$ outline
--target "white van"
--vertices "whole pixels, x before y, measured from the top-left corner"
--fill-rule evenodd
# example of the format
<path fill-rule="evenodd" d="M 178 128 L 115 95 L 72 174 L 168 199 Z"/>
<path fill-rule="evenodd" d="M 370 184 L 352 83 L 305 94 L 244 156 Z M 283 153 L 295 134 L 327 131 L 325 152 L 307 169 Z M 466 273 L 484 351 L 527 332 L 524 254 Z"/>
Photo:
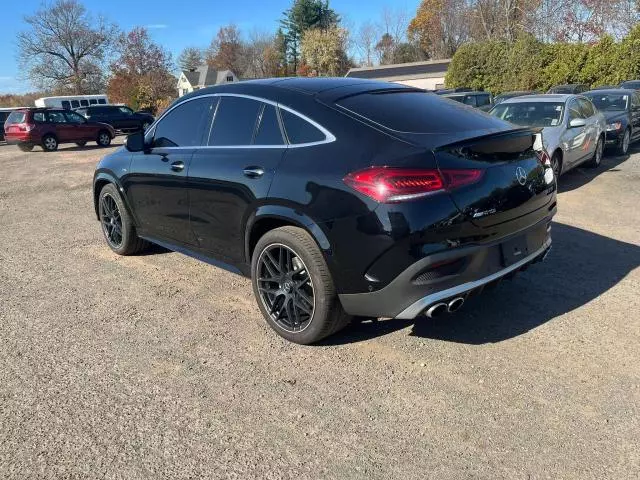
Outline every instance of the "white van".
<path fill-rule="evenodd" d="M 53 108 L 75 109 L 81 107 L 87 107 L 91 105 L 104 105 L 109 103 L 107 95 L 103 94 L 98 95 L 87 95 L 67 96 L 45 97 L 35 100 L 35 106 L 42 108 L 46 107 Z"/>

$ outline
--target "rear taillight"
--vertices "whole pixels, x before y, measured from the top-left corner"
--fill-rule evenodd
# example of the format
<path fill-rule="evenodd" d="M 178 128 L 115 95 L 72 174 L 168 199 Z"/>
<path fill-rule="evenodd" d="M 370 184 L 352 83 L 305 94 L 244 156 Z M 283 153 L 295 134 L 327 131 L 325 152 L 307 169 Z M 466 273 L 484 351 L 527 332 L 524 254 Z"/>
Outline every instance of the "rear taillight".
<path fill-rule="evenodd" d="M 452 189 L 477 182 L 482 176 L 482 170 L 465 169 L 449 170 L 392 168 L 388 167 L 373 167 L 352 173 L 343 178 L 346 184 L 363 194 L 381 203 L 387 203 L 407 201 Z"/>

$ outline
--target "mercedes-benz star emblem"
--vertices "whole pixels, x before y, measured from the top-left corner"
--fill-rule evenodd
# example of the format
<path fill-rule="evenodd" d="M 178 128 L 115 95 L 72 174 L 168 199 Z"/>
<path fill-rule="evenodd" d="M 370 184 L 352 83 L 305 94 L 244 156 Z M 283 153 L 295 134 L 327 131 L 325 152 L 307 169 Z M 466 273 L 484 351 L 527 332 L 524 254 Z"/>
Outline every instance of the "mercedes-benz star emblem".
<path fill-rule="evenodd" d="M 517 167 L 515 173 L 517 179 L 520 185 L 525 185 L 525 184 L 527 180 L 527 175 L 525 170 L 521 167 Z"/>

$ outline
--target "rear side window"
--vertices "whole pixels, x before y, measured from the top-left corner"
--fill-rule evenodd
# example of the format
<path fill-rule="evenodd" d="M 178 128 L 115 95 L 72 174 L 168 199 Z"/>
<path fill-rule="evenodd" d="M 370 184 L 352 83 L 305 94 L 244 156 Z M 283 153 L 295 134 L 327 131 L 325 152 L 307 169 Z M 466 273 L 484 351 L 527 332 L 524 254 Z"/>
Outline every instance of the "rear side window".
<path fill-rule="evenodd" d="M 49 122 L 54 123 L 66 123 L 66 119 L 64 113 L 60 111 L 49 111 L 48 114 L 48 118 Z"/>
<path fill-rule="evenodd" d="M 209 145 L 214 146 L 246 146 L 251 145 L 253 136 L 256 126 L 258 115 L 262 108 L 262 103 L 255 100 L 239 97 L 221 97 L 219 103 L 215 116 L 209 140 Z"/>
<path fill-rule="evenodd" d="M 154 134 L 154 147 L 183 147 L 198 146 L 202 144 L 203 130 L 204 120 L 210 118 L 212 101 L 210 97 L 203 97 L 182 103 L 172 110 L 158 122 Z"/>
<path fill-rule="evenodd" d="M 264 109 L 260 117 L 258 127 L 253 143 L 255 145 L 283 145 L 284 142 L 279 124 L 275 107 L 269 104 L 265 104 Z"/>
<path fill-rule="evenodd" d="M 464 100 L 464 102 L 466 105 L 475 106 L 473 107 L 477 106 L 477 100 L 476 102 L 477 97 L 473 95 L 467 95 Z"/>
<path fill-rule="evenodd" d="M 326 140 L 326 135 L 316 127 L 307 121 L 297 115 L 290 112 L 284 109 L 280 109 L 281 116 L 286 134 L 290 144 L 304 144 L 318 142 Z"/>
<path fill-rule="evenodd" d="M 46 121 L 44 112 L 36 112 L 33 114 L 33 118 L 34 122 L 40 123 L 44 123 Z"/>
<path fill-rule="evenodd" d="M 98 99 L 98 104 L 99 104 L 103 105 L 106 104 L 106 100 L 104 99 Z"/>
<path fill-rule="evenodd" d="M 26 115 L 26 113 L 22 112 L 12 112 L 8 117 L 6 121 L 7 124 L 21 124 L 25 123 Z"/>
<path fill-rule="evenodd" d="M 349 97 L 338 102 L 338 105 L 356 114 L 391 130 L 404 132 L 437 134 L 455 132 L 461 132 L 494 128 L 503 128 L 508 124 L 496 118 L 489 118 L 483 112 L 466 108 L 430 93 L 412 91 L 402 92 L 395 91 L 388 93 L 367 93 Z"/>
<path fill-rule="evenodd" d="M 89 106 L 89 102 L 86 100 L 80 100 L 81 107 L 82 106 Z"/>

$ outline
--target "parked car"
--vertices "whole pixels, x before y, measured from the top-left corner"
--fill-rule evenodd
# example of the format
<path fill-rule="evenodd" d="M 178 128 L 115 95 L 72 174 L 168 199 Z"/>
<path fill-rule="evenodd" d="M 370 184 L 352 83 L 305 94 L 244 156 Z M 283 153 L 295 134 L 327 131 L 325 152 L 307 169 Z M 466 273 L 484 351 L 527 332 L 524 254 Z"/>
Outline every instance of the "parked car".
<path fill-rule="evenodd" d="M 595 167 L 600 166 L 605 144 L 606 122 L 603 114 L 598 112 L 590 100 L 583 96 L 573 95 L 548 94 L 513 98 L 496 105 L 489 113 L 498 118 L 518 125 L 530 127 L 541 127 L 544 147 L 551 157 L 552 166 L 557 177 L 575 167 L 586 162 L 588 166 Z"/>
<path fill-rule="evenodd" d="M 473 91 L 471 92 L 456 93 L 441 95 L 446 98 L 478 108 L 481 110 L 488 111 L 492 106 L 492 95 L 488 92 L 483 92 Z"/>
<path fill-rule="evenodd" d="M 115 129 L 121 131 L 127 131 L 146 130 L 155 120 L 152 115 L 145 113 L 138 113 L 126 106 L 108 105 L 97 106 L 81 108 L 74 110 L 90 120 L 109 124 Z"/>
<path fill-rule="evenodd" d="M 607 123 L 606 130 L 606 145 L 615 148 L 623 155 L 627 153 L 629 148 L 630 143 L 640 140 L 640 95 L 636 90 L 626 89 L 612 89 L 610 90 L 601 90 L 584 93 L 584 95 L 591 100 L 598 110 L 604 114 Z"/>
<path fill-rule="evenodd" d="M 355 79 L 297 78 L 264 80 L 223 85 L 200 90 L 177 100 L 145 134 L 138 132 L 128 136 L 125 147 L 103 158 L 94 174 L 94 207 L 108 246 L 119 255 L 141 252 L 150 241 L 251 277 L 257 303 L 268 324 L 283 337 L 298 343 L 313 343 L 345 326 L 351 315 L 411 319 L 424 315 L 432 317 L 460 309 L 468 294 L 543 259 L 550 246 L 550 220 L 556 212 L 556 187 L 548 156 L 534 149 L 535 132 L 457 105 L 423 90 L 382 82 Z"/>
<path fill-rule="evenodd" d="M 620 83 L 619 88 L 627 89 L 640 90 L 640 80 L 628 80 L 630 81 L 625 81 Z"/>
<path fill-rule="evenodd" d="M 493 104 L 496 105 L 508 99 L 526 95 L 537 94 L 541 92 L 531 91 L 513 91 L 511 92 L 505 92 L 498 95 L 493 99 Z"/>
<path fill-rule="evenodd" d="M 561 85 L 555 86 L 549 89 L 547 93 L 550 94 L 579 94 L 589 90 L 589 86 L 584 84 L 570 84 L 566 85 Z"/>
<path fill-rule="evenodd" d="M 30 151 L 38 144 L 46 151 L 55 151 L 61 143 L 75 143 L 79 146 L 83 146 L 90 141 L 95 141 L 99 146 L 108 147 L 115 135 L 114 129 L 108 124 L 89 121 L 77 113 L 69 110 L 61 109 L 31 108 L 24 108 L 12 112 L 7 119 L 4 126 L 6 141 L 10 144 L 15 144 L 23 151 Z"/>
<path fill-rule="evenodd" d="M 468 92 L 473 91 L 473 89 L 468 87 L 458 87 L 454 88 L 448 88 L 438 89 L 434 91 L 435 94 L 440 95 L 444 95 L 453 93 Z"/>
<path fill-rule="evenodd" d="M 599 90 L 603 90 L 616 89 L 620 87 L 609 85 L 600 85 L 602 86 L 598 86 L 591 89 L 591 91 Z"/>

